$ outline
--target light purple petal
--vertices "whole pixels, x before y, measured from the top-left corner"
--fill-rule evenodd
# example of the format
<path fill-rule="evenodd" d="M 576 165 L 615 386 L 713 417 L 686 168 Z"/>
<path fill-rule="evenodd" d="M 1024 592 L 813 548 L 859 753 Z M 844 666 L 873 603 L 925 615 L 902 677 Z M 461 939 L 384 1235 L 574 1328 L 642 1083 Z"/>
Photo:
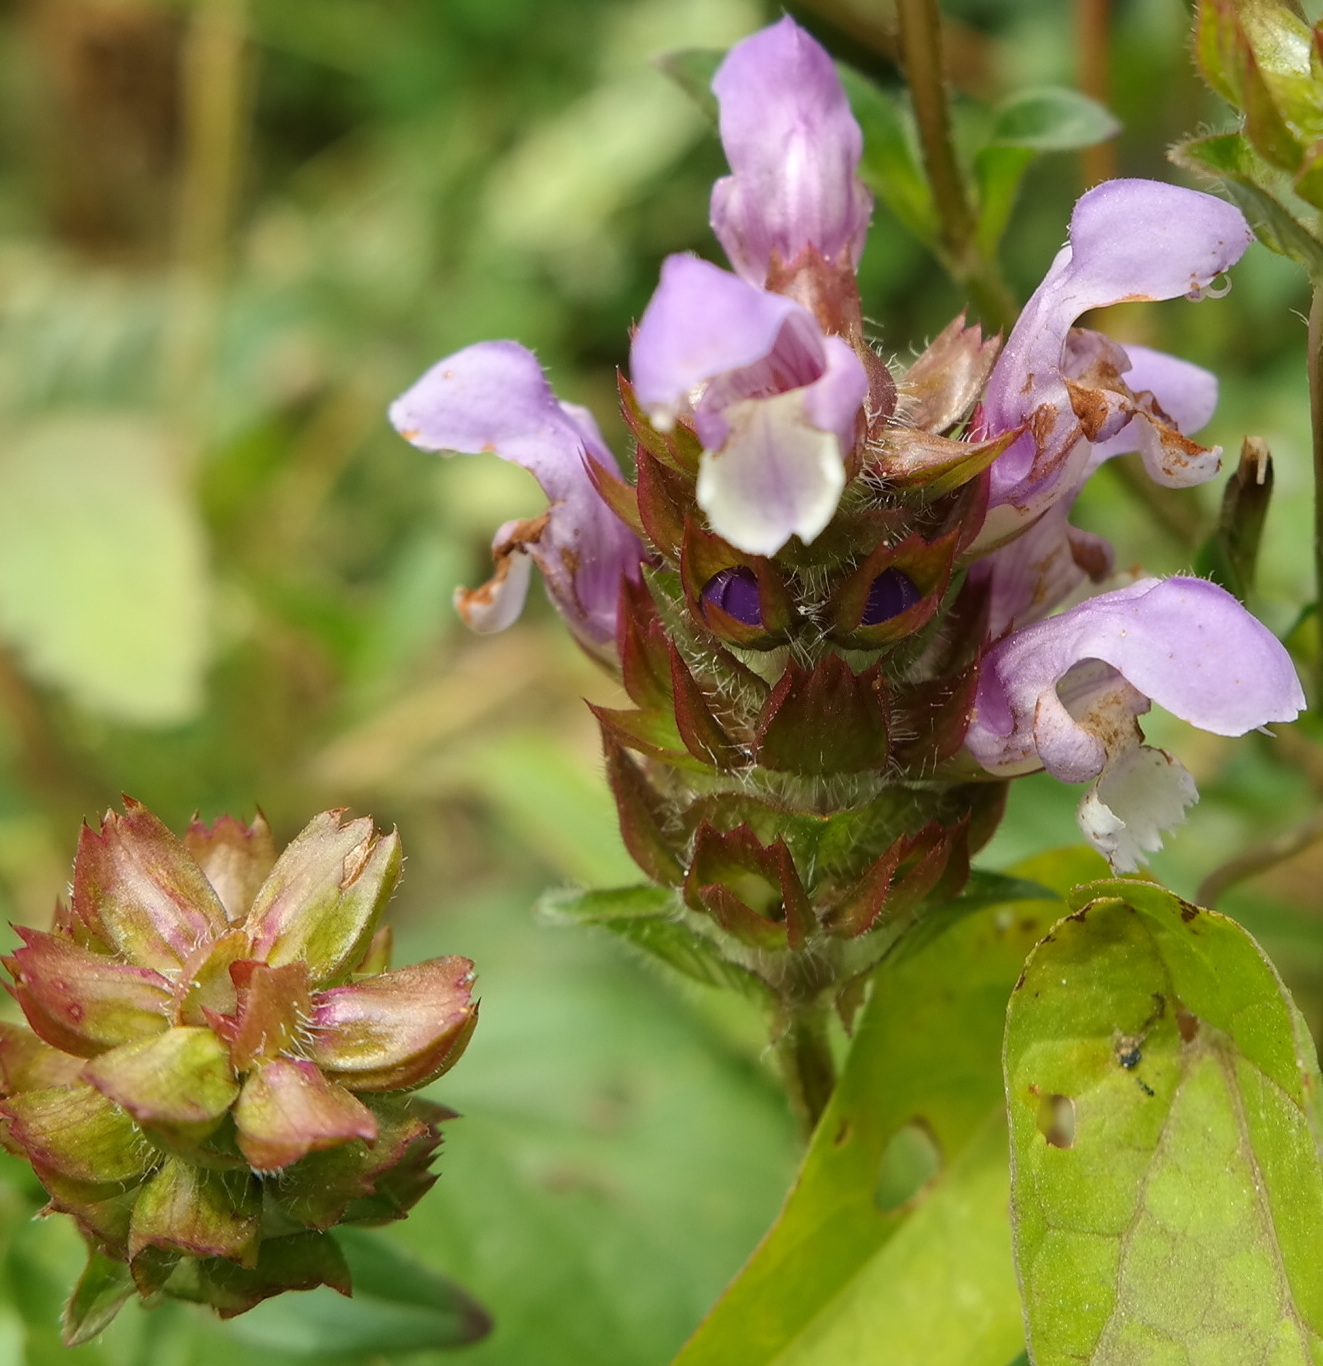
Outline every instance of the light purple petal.
<path fill-rule="evenodd" d="M 868 377 L 858 356 L 850 346 L 838 337 L 827 337 L 823 340 L 825 367 L 821 376 L 806 388 L 804 410 L 808 421 L 818 429 L 836 434 L 843 452 L 852 449 L 855 443 L 858 416 L 869 391 Z"/>
<path fill-rule="evenodd" d="M 860 257 L 872 208 L 872 199 L 857 177 L 863 140 L 829 55 L 788 17 L 734 46 L 711 83 L 720 105 L 720 134 L 733 174 L 714 185 L 711 204 L 712 227 L 738 274 L 758 285 L 765 281 L 773 252 L 787 265 L 812 245 L 831 263 L 856 263 Z"/>
<path fill-rule="evenodd" d="M 786 296 L 767 292 L 693 255 L 669 256 L 663 264 L 660 283 L 638 325 L 631 349 L 631 375 L 639 403 L 660 426 L 686 410 L 694 391 L 719 377 L 759 369 L 780 344 L 794 373 L 751 375 L 738 392 L 723 393 L 724 402 L 709 400 L 707 407 L 717 409 L 759 390 L 773 392 L 807 384 L 823 372 L 822 338 L 815 322 L 803 307 Z M 792 335 L 782 340 L 789 323 Z"/>
<path fill-rule="evenodd" d="M 1305 703 L 1291 660 L 1277 639 L 1224 590 L 1200 579 L 1175 578 L 1164 581 L 1144 580 L 1017 631 L 992 649 L 983 662 L 974 716 L 965 744 L 989 771 L 1026 771 L 1039 763 L 1066 781 L 1083 781 L 1100 773 L 1105 751 L 1101 737 L 1074 721 L 1057 692 L 1058 685 L 1081 660 L 1103 661 L 1141 695 L 1179 717 L 1216 734 L 1237 735 L 1272 721 L 1292 721 Z"/>
<path fill-rule="evenodd" d="M 1079 199 L 1072 217 L 1070 244 L 1061 251 L 1020 316 L 990 376 L 980 417 L 981 434 L 1004 433 L 1037 414 L 1033 434 L 1020 437 L 991 468 L 990 518 L 979 540 L 990 547 L 1006 540 L 1058 498 L 1072 495 L 1086 476 L 1092 451 L 1082 436 L 1063 380 L 1068 336 L 1077 317 L 1091 309 L 1130 300 L 1200 295 L 1215 277 L 1237 260 L 1253 238 L 1243 217 L 1235 207 L 1200 192 L 1143 180 L 1116 180 L 1098 186 Z M 1124 428 L 1154 477 L 1167 484 L 1184 486 L 1212 476 L 1218 456 L 1141 417 Z M 1100 434 L 1104 440 L 1116 440 L 1123 407 L 1118 402 Z"/>
<path fill-rule="evenodd" d="M 1254 239 L 1240 210 L 1207 194 L 1147 180 L 1113 180 L 1095 187 L 1078 200 L 1071 220 L 1070 245 L 1062 249 L 1018 320 L 990 376 L 984 403 L 984 422 L 992 433 L 1017 426 L 1042 400 L 1041 392 L 1058 373 L 1068 330 L 1085 311 L 1126 301 L 1167 299 L 1201 292 L 1215 277 L 1235 263 Z"/>
<path fill-rule="evenodd" d="M 599 648 L 613 641 L 621 576 L 637 577 L 643 551 L 636 537 L 619 521 L 598 494 L 589 475 L 585 452 L 613 471 L 618 469 L 587 410 L 557 402 L 534 355 L 513 341 L 476 343 L 438 363 L 390 407 L 391 421 L 407 440 L 424 450 L 473 454 L 489 452 L 531 470 L 551 503 L 544 526 L 529 529 L 522 544 L 540 568 L 556 606 L 585 644 Z M 518 594 L 518 570 L 513 569 L 508 584 L 493 586 L 494 605 L 486 629 L 509 616 Z"/>
<path fill-rule="evenodd" d="M 1069 525 L 1070 501 L 1063 500 L 1052 505 L 1024 534 L 976 562 L 969 573 L 972 581 L 985 584 L 988 594 L 987 639 L 997 640 L 1009 630 L 1042 618 L 1055 609 L 1088 579 L 1098 583 L 1112 572 L 1114 560 L 1111 546 L 1104 539 Z"/>

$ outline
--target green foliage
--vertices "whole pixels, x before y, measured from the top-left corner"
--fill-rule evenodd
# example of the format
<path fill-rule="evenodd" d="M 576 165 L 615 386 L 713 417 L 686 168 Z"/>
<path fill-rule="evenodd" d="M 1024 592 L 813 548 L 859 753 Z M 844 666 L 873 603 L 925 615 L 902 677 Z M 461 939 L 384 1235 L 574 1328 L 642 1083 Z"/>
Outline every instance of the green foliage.
<path fill-rule="evenodd" d="M 1060 902 L 1039 898 L 985 906 L 878 971 L 844 1072 L 780 1217 L 750 1262 L 680 1356 L 675 1366 L 717 1366 L 728 1361 L 826 1363 L 856 1359 L 863 1343 L 885 1341 L 894 1366 L 952 1361 L 1004 1366 L 1022 1343 L 1019 1302 L 1010 1257 L 1003 1092 L 997 1053 L 1006 1003 L 1028 950 L 1059 913 Z M 916 1126 L 929 1137 L 941 1164 L 905 1201 L 877 1200 L 880 1174 L 896 1165 L 893 1145 Z M 1059 892 L 1097 872 L 1101 862 L 1092 852 L 1069 851 L 1032 861 L 1016 872 Z"/>
<path fill-rule="evenodd" d="M 1034 1362 L 1159 1360 L 1161 1355 L 1231 1363 L 1259 1355 L 1283 1362 L 1310 1362 L 1323 1350 L 1323 1269 L 1316 1238 L 1323 1221 L 1323 1182 L 1317 1144 L 1318 1067 L 1306 1029 L 1281 981 L 1254 941 L 1233 921 L 1190 904 L 1151 883 L 1113 881 L 1078 887 L 1070 897 L 1075 912 L 1055 926 L 1033 953 L 1011 1001 L 1004 1054 L 1011 1130 L 1016 1247 Z"/>
<path fill-rule="evenodd" d="M 210 586 L 202 530 L 166 430 L 153 417 L 106 410 L 74 411 L 42 417 L 9 434 L 0 463 L 5 496 L 0 502 L 0 631 L 37 679 L 65 688 L 89 708 L 127 722 L 161 725 L 192 715 L 200 704 L 209 643 Z"/>

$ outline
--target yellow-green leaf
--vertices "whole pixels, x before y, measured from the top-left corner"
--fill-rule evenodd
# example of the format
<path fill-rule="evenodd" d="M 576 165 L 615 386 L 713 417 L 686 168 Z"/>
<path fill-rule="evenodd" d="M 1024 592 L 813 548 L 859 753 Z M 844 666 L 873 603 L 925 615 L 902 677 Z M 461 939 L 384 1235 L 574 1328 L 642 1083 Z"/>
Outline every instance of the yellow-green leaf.
<path fill-rule="evenodd" d="M 1071 901 L 1078 909 L 1054 928 L 1032 955 L 1009 1010 L 1005 1060 L 1012 1142 L 1016 1250 L 1035 1365 L 1183 1361 L 1236 1366 L 1249 1360 L 1306 1366 L 1323 1353 L 1323 1189 L 1313 1119 L 1319 1076 L 1313 1046 L 1282 983 L 1253 940 L 1232 920 L 1190 905 L 1152 883 L 1118 880 L 1078 889 Z"/>

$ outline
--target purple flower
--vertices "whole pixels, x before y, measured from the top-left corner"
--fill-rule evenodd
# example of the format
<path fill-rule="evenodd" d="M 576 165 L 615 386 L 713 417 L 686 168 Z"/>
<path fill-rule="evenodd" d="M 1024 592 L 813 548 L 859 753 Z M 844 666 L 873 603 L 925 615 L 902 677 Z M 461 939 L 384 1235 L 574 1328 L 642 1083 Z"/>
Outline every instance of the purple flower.
<path fill-rule="evenodd" d="M 872 210 L 872 198 L 857 177 L 862 149 L 862 136 L 829 55 L 788 16 L 733 47 L 711 83 L 720 105 L 720 136 L 733 174 L 715 183 L 711 203 L 712 227 L 737 273 L 758 286 L 765 282 L 774 258 L 789 266 L 810 245 L 829 263 L 850 267 L 859 259 Z"/>
<path fill-rule="evenodd" d="M 540 568 L 552 600 L 580 641 L 596 653 L 614 641 L 621 578 L 637 579 L 643 551 L 638 539 L 622 524 L 600 496 L 589 471 L 588 456 L 614 474 L 618 468 L 587 410 L 556 400 L 534 355 L 513 341 L 477 343 L 439 362 L 391 406 L 390 420 L 407 440 L 424 450 L 473 454 L 490 452 L 532 471 L 550 501 L 547 513 L 530 521 L 505 523 L 492 542 L 497 573 L 479 590 L 457 590 L 455 603 L 467 623 L 477 631 L 500 631 L 517 619 L 525 599 L 532 562 Z"/>
<path fill-rule="evenodd" d="M 1010 539 L 1054 502 L 1073 496 L 1091 468 L 1107 456 L 1125 450 L 1140 450 L 1151 477 L 1168 486 L 1188 486 L 1213 476 L 1221 451 L 1197 446 L 1180 429 L 1206 419 L 1216 398 L 1216 380 L 1195 366 L 1140 348 L 1125 349 L 1096 333 L 1074 329 L 1075 319 L 1088 310 L 1128 301 L 1202 296 L 1216 277 L 1239 259 L 1253 237 L 1239 210 L 1208 195 L 1156 182 L 1116 179 L 1082 195 L 1072 215 L 1070 237 L 1021 314 L 989 378 L 977 427 L 979 437 L 1028 428 L 992 465 L 989 515 L 978 544 L 990 549 Z"/>
<path fill-rule="evenodd" d="M 830 521 L 852 473 L 872 369 L 882 369 L 862 340 L 853 272 L 867 229 L 873 200 L 857 177 L 863 139 L 827 52 L 788 17 L 734 46 L 714 78 L 722 139 L 733 174 L 714 186 L 711 222 L 737 273 L 735 277 L 691 256 L 673 256 L 664 264 L 660 286 L 639 324 L 632 352 L 632 373 L 638 398 L 656 427 L 665 431 L 681 416 L 692 422 L 704 446 L 696 497 L 714 532 L 745 553 L 775 555 L 793 535 L 810 543 Z"/>
<path fill-rule="evenodd" d="M 847 458 L 855 443 L 869 379 L 856 352 L 839 337 L 824 335 L 812 313 L 787 296 L 765 291 L 697 257 L 676 254 L 664 262 L 661 283 L 638 325 L 632 348 L 631 369 L 637 398 L 658 430 L 668 430 L 679 416 L 691 421 L 704 446 L 696 496 L 715 533 L 749 554 L 774 555 L 794 534 L 809 543 L 832 518 L 847 477 Z"/>
<path fill-rule="evenodd" d="M 1149 709 L 1150 699 L 1184 720 L 1219 735 L 1239 735 L 1273 721 L 1292 721 L 1306 704 L 1291 661 L 1279 641 L 1224 590 L 1200 579 L 1174 578 L 1162 582 L 1148 578 L 1013 633 L 985 655 L 966 747 L 987 770 L 1006 777 L 1043 768 L 1066 782 L 1091 782 L 1078 810 L 1081 830 L 1118 871 L 1131 871 L 1161 844 L 1162 833 L 1180 822 L 1196 795 L 1193 781 L 1177 760 L 1145 745 L 1136 718 Z"/>

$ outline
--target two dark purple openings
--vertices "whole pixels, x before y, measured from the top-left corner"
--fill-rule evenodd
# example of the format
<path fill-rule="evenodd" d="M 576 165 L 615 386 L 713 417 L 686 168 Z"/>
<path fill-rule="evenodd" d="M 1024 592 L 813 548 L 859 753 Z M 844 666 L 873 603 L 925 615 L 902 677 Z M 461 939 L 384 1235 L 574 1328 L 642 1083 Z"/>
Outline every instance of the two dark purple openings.
<path fill-rule="evenodd" d="M 742 624 L 751 627 L 760 627 L 763 623 L 760 595 L 756 575 L 748 567 L 733 567 L 720 571 L 709 580 L 702 590 L 702 601 L 718 608 Z M 906 611 L 920 600 L 921 595 L 916 585 L 906 574 L 896 568 L 888 568 L 875 578 L 871 586 L 859 625 L 863 627 L 876 626 Z"/>

